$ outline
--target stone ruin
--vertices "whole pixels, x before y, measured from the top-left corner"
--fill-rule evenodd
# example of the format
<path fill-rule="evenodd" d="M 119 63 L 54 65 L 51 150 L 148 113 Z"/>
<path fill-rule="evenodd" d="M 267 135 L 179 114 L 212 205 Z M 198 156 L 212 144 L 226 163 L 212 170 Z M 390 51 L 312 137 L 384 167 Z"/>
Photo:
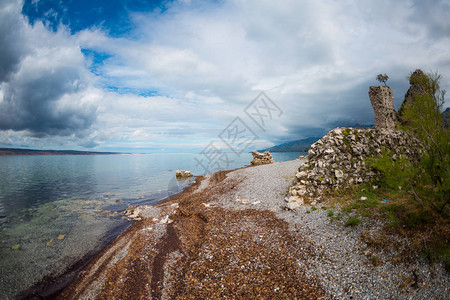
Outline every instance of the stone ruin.
<path fill-rule="evenodd" d="M 261 153 L 257 151 L 253 151 L 252 153 L 253 159 L 251 162 L 252 166 L 253 165 L 270 164 L 274 162 L 274 161 L 270 152 L 268 151 L 263 152 L 265 153 Z"/>
<path fill-rule="evenodd" d="M 308 152 L 305 163 L 299 168 L 294 181 L 295 185 L 290 188 L 288 202 L 310 203 L 315 204 L 324 200 L 323 196 L 327 196 L 327 192 L 341 189 L 353 184 L 359 184 L 376 178 L 377 174 L 367 166 L 366 159 L 378 155 L 385 149 L 392 152 L 394 158 L 404 155 L 412 159 L 417 158 L 421 150 L 419 141 L 407 133 L 399 130 L 375 129 L 337 128 L 332 130 L 320 140 L 313 144 Z"/>
<path fill-rule="evenodd" d="M 391 88 L 387 86 L 371 86 L 369 90 L 369 96 L 372 106 L 374 110 L 375 120 L 375 129 L 385 129 L 394 130 L 396 127 L 397 117 L 397 113 L 394 107 L 393 102 L 393 93 Z"/>
<path fill-rule="evenodd" d="M 345 188 L 351 185 L 370 181 L 377 178 L 377 174 L 367 166 L 367 158 L 376 156 L 386 150 L 392 153 L 394 159 L 401 156 L 406 157 L 412 160 L 417 160 L 422 152 L 421 143 L 414 137 L 406 132 L 395 129 L 398 121 L 397 113 L 393 105 L 393 99 L 392 88 L 385 86 L 370 86 L 369 95 L 375 113 L 375 125 L 373 129 L 340 128 L 333 129 L 321 139 L 312 145 L 309 151 L 304 164 L 300 166 L 286 200 L 288 209 L 292 209 L 303 203 L 309 203 L 313 205 L 324 200 L 328 193 L 336 190 Z M 415 86 L 411 82 L 411 87 L 406 96 L 405 102 L 409 95 L 413 95 L 420 87 Z"/>

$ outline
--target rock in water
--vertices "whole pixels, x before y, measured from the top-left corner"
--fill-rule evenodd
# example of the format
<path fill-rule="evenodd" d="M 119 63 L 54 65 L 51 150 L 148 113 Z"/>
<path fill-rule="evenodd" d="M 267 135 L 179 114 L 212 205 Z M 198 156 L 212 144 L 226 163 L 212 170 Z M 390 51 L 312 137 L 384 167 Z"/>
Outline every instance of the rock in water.
<path fill-rule="evenodd" d="M 261 153 L 257 151 L 253 151 L 252 153 L 253 159 L 251 162 L 252 166 L 253 165 L 270 164 L 274 162 L 271 153 L 268 151 L 263 152 L 265 153 Z"/>
<path fill-rule="evenodd" d="M 188 178 L 193 176 L 190 171 L 178 170 L 176 170 L 176 178 Z"/>

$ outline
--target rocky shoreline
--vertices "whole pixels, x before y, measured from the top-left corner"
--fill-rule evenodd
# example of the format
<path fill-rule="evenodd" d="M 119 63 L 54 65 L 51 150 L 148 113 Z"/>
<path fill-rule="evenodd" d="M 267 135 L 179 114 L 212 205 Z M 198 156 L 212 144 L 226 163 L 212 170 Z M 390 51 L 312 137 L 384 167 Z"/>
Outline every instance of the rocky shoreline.
<path fill-rule="evenodd" d="M 449 293 L 448 275 L 441 264 L 431 265 L 421 257 L 407 263 L 397 263 L 391 259 L 396 255 L 395 250 L 389 251 L 370 249 L 361 239 L 361 235 L 379 230 L 381 226 L 378 221 L 366 220 L 359 227 L 349 228 L 338 222 L 330 223 L 327 210 L 305 204 L 292 210 L 286 209 L 285 199 L 297 171 L 305 159 L 291 161 L 215 173 L 197 179 L 195 184 L 156 207 L 143 206 L 129 213 L 140 219 L 97 257 L 58 298 L 63 299 L 106 299 L 143 298 L 148 299 L 241 298 L 245 297 L 315 299 L 445 299 Z M 381 264 L 374 264 L 372 258 L 375 254 Z"/>

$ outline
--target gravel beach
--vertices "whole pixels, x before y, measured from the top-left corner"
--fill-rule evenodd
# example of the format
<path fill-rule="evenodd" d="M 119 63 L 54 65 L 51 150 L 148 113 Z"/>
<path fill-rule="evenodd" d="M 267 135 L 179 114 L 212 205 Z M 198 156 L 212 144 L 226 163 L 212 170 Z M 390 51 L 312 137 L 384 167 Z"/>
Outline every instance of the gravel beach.
<path fill-rule="evenodd" d="M 363 223 L 355 228 L 348 228 L 343 226 L 343 222 L 330 223 L 330 218 L 327 211 L 318 206 L 316 210 L 312 210 L 310 206 L 302 206 L 293 211 L 285 210 L 285 193 L 292 184 L 293 177 L 302 160 L 294 160 L 238 170 L 229 174 L 228 178 L 239 181 L 237 187 L 230 192 L 221 196 L 217 203 L 226 207 L 236 209 L 250 206 L 254 209 L 270 210 L 276 212 L 276 216 L 288 222 L 293 233 L 303 237 L 310 243 L 316 255 L 312 260 L 298 261 L 310 276 L 318 278 L 330 298 L 343 299 L 450 299 L 450 289 L 449 274 L 445 272 L 442 264 L 436 264 L 432 266 L 423 258 L 417 257 L 415 261 L 408 264 L 392 264 L 391 260 L 397 253 L 391 253 L 377 252 L 373 249 L 368 249 L 367 245 L 361 241 L 361 235 L 364 231 L 369 232 L 376 232 L 383 224 L 366 218 Z M 375 256 L 383 263 L 375 267 L 371 259 L 367 257 L 370 252 L 370 257 Z M 242 204 L 242 199 L 248 199 L 248 204 Z"/>
<path fill-rule="evenodd" d="M 366 219 L 358 226 L 349 229 L 343 225 L 345 219 L 331 223 L 327 211 L 318 206 L 314 209 L 310 206 L 302 206 L 294 210 L 286 210 L 286 194 L 302 159 L 290 161 L 220 172 L 200 178 L 182 194 L 175 196 L 159 207 L 141 207 L 132 214 L 139 220 L 100 255 L 59 298 L 100 299 L 147 298 L 156 299 L 235 298 L 334 299 L 449 299 L 449 275 L 440 263 L 432 265 L 419 256 L 408 263 L 394 263 L 395 251 L 384 251 L 372 249 L 361 240 L 361 235 L 377 231 L 382 224 Z M 375 265 L 373 257 L 378 258 Z"/>

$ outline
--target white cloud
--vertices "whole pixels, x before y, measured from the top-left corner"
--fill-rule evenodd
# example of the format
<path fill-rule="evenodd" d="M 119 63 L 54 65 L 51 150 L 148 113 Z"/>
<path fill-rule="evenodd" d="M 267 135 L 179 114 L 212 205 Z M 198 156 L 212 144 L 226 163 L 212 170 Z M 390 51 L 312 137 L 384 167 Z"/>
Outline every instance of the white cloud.
<path fill-rule="evenodd" d="M 70 136 L 74 131 L 81 132 L 87 128 L 95 121 L 96 115 L 95 106 L 87 100 L 89 97 L 86 92 L 93 77 L 86 69 L 84 65 L 84 58 L 78 46 L 67 32 L 60 30 L 56 33 L 49 32 L 40 22 L 33 26 L 28 25 L 20 12 L 20 5 L 17 1 L 0 8 L 0 12 L 2 39 L 11 39 L 12 43 L 2 43 L 3 52 L 9 52 L 15 55 L 14 63 L 10 65 L 8 73 L 4 76 L 1 84 L 2 98 L 0 105 L 0 130 L 14 130 L 20 132 L 28 132 L 35 136 L 58 135 Z M 11 37 L 8 28 L 18 32 L 15 37 Z M 16 53 L 15 48 L 23 49 Z"/>
<path fill-rule="evenodd" d="M 60 90 L 48 104 L 55 108 L 52 117 L 56 120 L 67 119 L 69 130 L 80 129 L 74 137 L 67 138 L 67 142 L 103 147 L 159 147 L 192 144 L 196 149 L 214 139 L 237 116 L 245 118 L 244 109 L 262 89 L 285 111 L 282 118 L 272 122 L 268 131 L 259 133 L 261 144 L 322 134 L 324 130 L 343 122 L 367 124 L 374 121 L 367 93 L 369 86 L 376 84 L 375 74 L 388 73 L 397 106 L 409 86 L 405 78 L 413 69 L 437 70 L 444 75 L 443 87 L 450 89 L 450 36 L 449 5 L 440 0 L 426 5 L 419 1 L 301 1 L 231 0 L 218 3 L 175 1 L 163 12 L 135 13 L 131 15 L 135 28 L 128 36 L 112 37 L 100 29 L 94 28 L 71 35 L 62 27 L 55 33 L 50 32 L 38 22 L 32 27 L 16 16 L 16 39 L 1 31 L 5 21 L 0 21 L 0 34 L 14 45 L 27 45 L 25 54 L 11 51 L 4 55 L 13 58 L 2 76 L 7 79 L 0 90 L 4 103 L 11 86 L 30 87 L 42 73 L 53 81 L 43 85 Z M 102 64 L 95 65 L 97 77 L 88 71 L 89 59 L 81 55 L 80 46 L 108 56 Z M 31 129 L 25 125 L 7 134 L 25 136 Z M 138 96 L 154 90 L 161 96 Z M 58 137 L 49 137 L 47 141 L 57 141 Z M 75 114 L 72 120 L 67 112 Z M 0 136 L 0 142 L 8 139 Z"/>

